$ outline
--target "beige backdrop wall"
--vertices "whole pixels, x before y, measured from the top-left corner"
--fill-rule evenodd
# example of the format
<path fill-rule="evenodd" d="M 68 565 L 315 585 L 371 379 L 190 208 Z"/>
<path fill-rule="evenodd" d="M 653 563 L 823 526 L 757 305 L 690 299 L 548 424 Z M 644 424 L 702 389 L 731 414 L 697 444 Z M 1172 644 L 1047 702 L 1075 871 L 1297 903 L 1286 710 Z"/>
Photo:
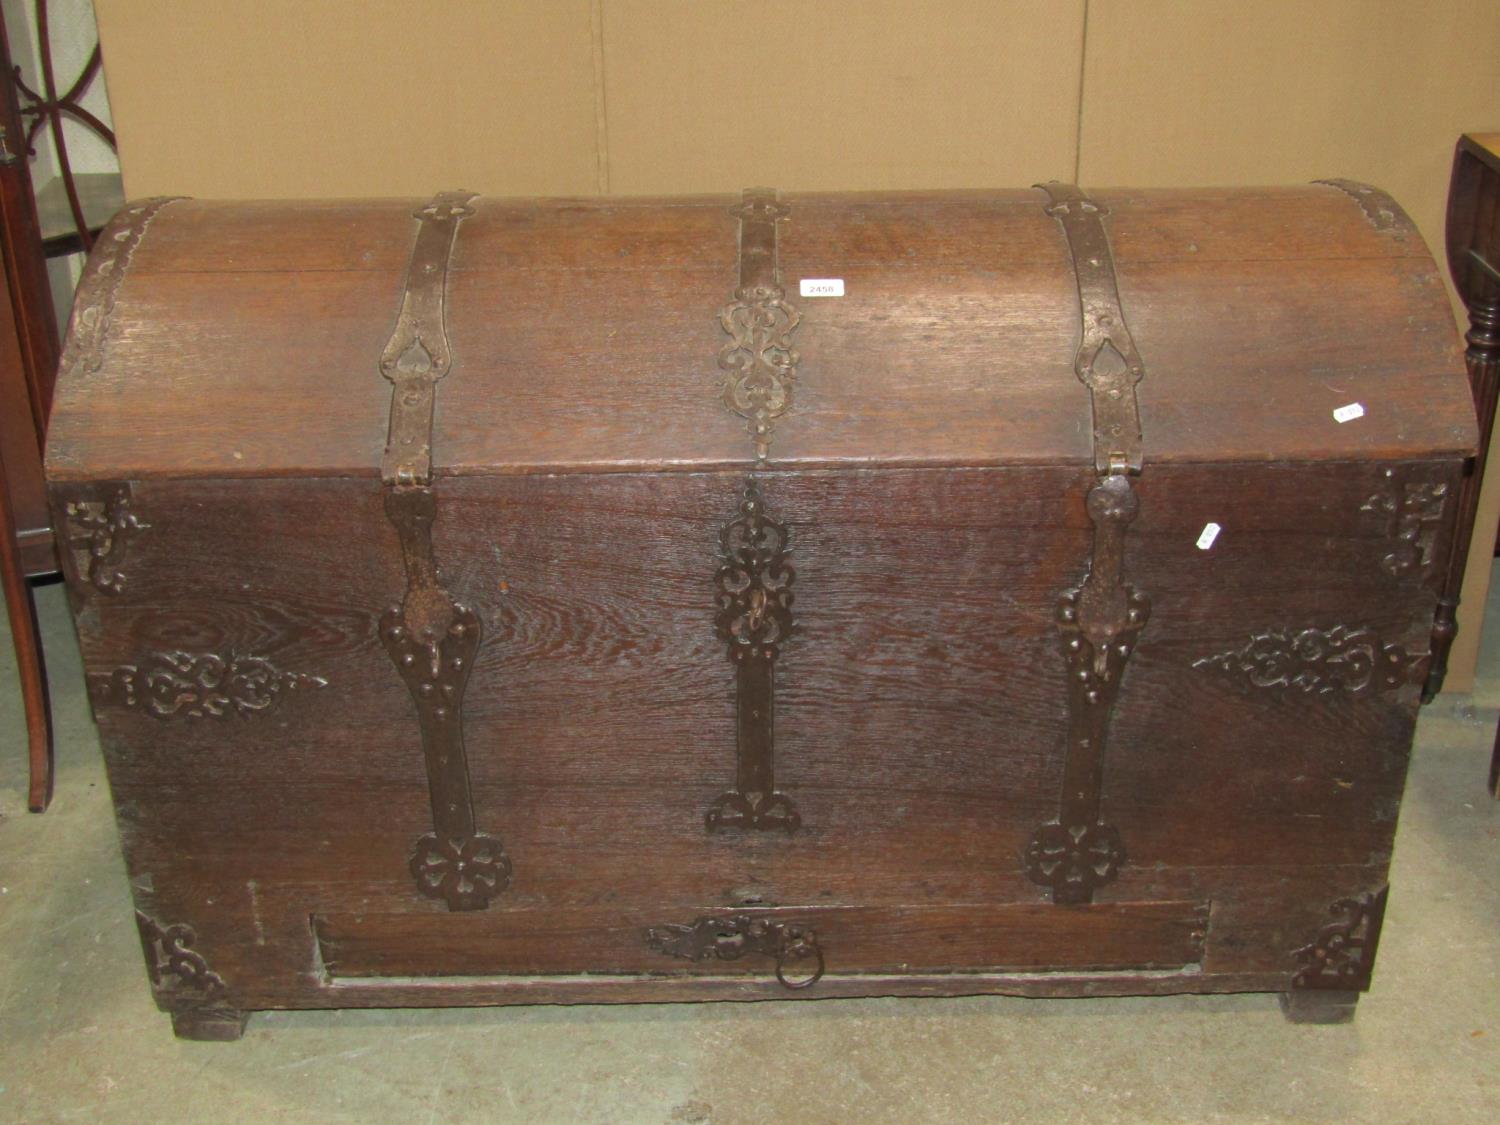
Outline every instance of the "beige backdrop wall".
<path fill-rule="evenodd" d="M 1500 5 L 1487 0 L 599 0 L 95 0 L 127 193 L 214 196 L 424 195 L 454 185 L 499 195 L 733 191 L 755 182 L 795 189 L 1012 186 L 1057 177 L 1093 185 L 1256 184 L 1345 176 L 1383 185 L 1407 205 L 1432 247 L 1440 247 L 1448 166 L 1458 133 L 1500 127 Z M 1489 557 L 1500 515 L 1500 458 L 1492 464 L 1449 687 L 1470 687 Z"/>

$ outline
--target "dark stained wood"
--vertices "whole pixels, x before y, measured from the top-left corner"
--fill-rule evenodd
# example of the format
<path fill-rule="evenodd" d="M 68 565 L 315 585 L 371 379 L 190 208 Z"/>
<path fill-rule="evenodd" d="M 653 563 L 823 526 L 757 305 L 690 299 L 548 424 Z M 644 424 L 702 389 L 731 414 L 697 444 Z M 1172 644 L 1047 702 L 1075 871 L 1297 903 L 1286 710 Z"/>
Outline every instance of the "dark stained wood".
<path fill-rule="evenodd" d="M 443 596 L 473 611 L 483 630 L 461 705 L 474 826 L 502 841 L 514 871 L 486 910 L 452 912 L 416 890 L 408 860 L 434 824 L 420 723 L 378 624 L 409 586 L 379 471 L 392 390 L 375 365 L 391 331 L 412 240 L 411 204 L 167 204 L 155 214 L 120 283 L 95 370 L 70 365 L 49 450 L 54 510 L 125 494 L 137 523 L 112 557 L 119 588 L 102 588 L 76 535 L 65 562 L 136 905 L 158 949 L 156 995 L 186 1034 L 206 1036 L 264 1008 L 893 995 L 1085 995 L 1293 989 L 1301 950 L 1327 926 L 1333 904 L 1383 889 L 1471 420 L 1433 266 L 1415 238 L 1376 229 L 1344 191 L 1317 187 L 1279 192 L 1107 192 L 1124 306 L 1149 370 L 1140 390 L 1147 460 L 1122 565 L 1154 608 L 1121 680 L 1100 789 L 1102 815 L 1123 836 L 1127 861 L 1089 906 L 1055 906 L 1024 871 L 1027 839 L 1058 810 L 1070 712 L 1057 600 L 1089 571 L 1089 397 L 1072 370 L 1079 314 L 1064 241 L 1035 192 L 793 198 L 780 252 L 787 276 L 844 276 L 850 297 L 802 301 L 796 397 L 755 480 L 790 539 L 796 627 L 775 655 L 775 783 L 797 803 L 796 831 L 705 830 L 705 813 L 736 771 L 736 671 L 714 622 L 720 531 L 744 496 L 749 441 L 719 399 L 720 309 L 735 285 L 735 225 L 724 200 L 482 201 L 460 229 L 447 296 L 455 365 L 438 389 L 432 541 Z M 734 912 L 813 928 L 828 962 L 815 986 L 789 993 L 767 957 L 692 962 L 650 948 L 647 929 Z M 1431 496 L 1438 509 L 1404 526 L 1410 496 Z M 1367 419 L 1339 427 L 1330 410 L 1362 401 Z M 1212 550 L 1195 545 L 1207 522 L 1222 527 Z"/>
<path fill-rule="evenodd" d="M 1333 187 L 1280 190 L 1105 193 L 1123 300 L 1151 375 L 1140 396 L 1151 462 L 1463 455 L 1475 441 L 1444 291 L 1417 237 L 1373 229 L 1354 200 Z M 389 333 L 411 240 L 413 202 L 253 205 L 179 200 L 152 219 L 109 320 L 109 366 L 61 388 L 49 449 L 53 479 L 266 475 L 372 475 L 380 460 L 389 388 L 374 366 Z M 440 473 L 603 471 L 746 465 L 742 423 L 721 407 L 716 357 L 725 340 L 716 313 L 733 291 L 735 223 L 727 199 L 541 202 L 479 199 L 454 252 L 447 314 L 456 357 L 439 399 L 435 435 Z M 794 214 L 780 236 L 785 277 L 844 277 L 844 299 L 802 299 L 797 400 L 775 443 L 781 466 L 1087 463 L 1088 405 L 1070 371 L 1078 314 L 1065 243 L 1035 190 L 916 196 L 787 197 Z M 1335 425 L 1330 411 L 1358 398 L 1368 413 L 1356 425 Z"/>
<path fill-rule="evenodd" d="M 314 916 L 320 959 L 330 980 L 364 977 L 485 976 L 564 974 L 692 973 L 713 976 L 774 975 L 774 963 L 764 955 L 686 963 L 649 947 L 645 934 L 651 928 L 724 912 L 791 922 L 814 929 L 831 972 L 914 973 L 945 971 L 954 964 L 994 971 L 1036 971 L 1064 963 L 1083 971 L 1181 969 L 1200 960 L 1208 918 L 1208 903 L 1103 903 L 1062 913 L 1041 902 L 997 906 L 773 908 L 627 911 L 614 907 L 561 911 L 488 911 L 458 918 L 429 914 Z"/>

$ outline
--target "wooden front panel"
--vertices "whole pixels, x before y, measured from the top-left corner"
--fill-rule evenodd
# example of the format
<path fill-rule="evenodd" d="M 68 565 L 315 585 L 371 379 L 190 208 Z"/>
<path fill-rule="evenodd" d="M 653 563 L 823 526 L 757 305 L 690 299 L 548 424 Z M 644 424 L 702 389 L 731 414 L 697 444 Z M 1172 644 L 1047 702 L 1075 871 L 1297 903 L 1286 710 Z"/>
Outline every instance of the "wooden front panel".
<path fill-rule="evenodd" d="M 1067 709 L 1055 605 L 1085 574 L 1091 535 L 1082 500 L 1093 476 L 1084 468 L 759 474 L 769 508 L 791 528 L 798 624 L 776 664 L 776 776 L 803 816 L 797 833 L 704 832 L 704 810 L 734 779 L 734 671 L 712 626 L 717 529 L 736 512 L 744 478 L 733 472 L 453 478 L 439 480 L 435 550 L 448 590 L 480 615 L 485 633 L 463 708 L 478 827 L 503 839 L 515 874 L 480 923 L 417 895 L 406 864 L 414 841 L 432 825 L 413 703 L 376 635 L 376 621 L 405 588 L 400 556 L 374 480 L 136 482 L 131 504 L 147 527 L 131 540 L 123 592 L 106 596 L 73 576 L 82 642 L 138 904 L 160 924 L 192 923 L 199 948 L 243 1006 L 316 1003 L 324 977 L 309 919 L 352 941 L 343 916 L 414 920 L 356 926 L 367 965 L 416 961 L 411 934 L 436 936 L 452 973 L 551 972 L 556 919 L 592 917 L 618 936 L 646 917 L 688 923 L 697 911 L 741 906 L 873 909 L 876 920 L 956 906 L 1025 906 L 1021 916 L 1067 919 L 1022 872 L 1021 854 L 1034 827 L 1056 815 Z M 1245 650 L 1256 636 L 1366 629 L 1417 659 L 1426 649 L 1439 524 L 1418 526 L 1414 558 L 1377 499 L 1412 482 L 1453 486 L 1456 463 L 1384 465 L 1160 466 L 1141 478 L 1142 511 L 1127 540 L 1126 577 L 1153 597 L 1154 612 L 1125 673 L 1105 770 L 1103 814 L 1122 833 L 1129 861 L 1097 898 L 1128 916 L 1148 903 L 1213 903 L 1202 967 L 1230 987 L 1290 979 L 1293 950 L 1316 934 L 1333 902 L 1383 883 L 1415 714 L 1417 683 L 1357 689 L 1291 648 L 1257 678 L 1200 661 Z M 109 674 L 171 652 L 253 658 L 296 682 L 266 707 L 193 717 L 193 682 L 165 691 L 167 718 L 109 688 Z M 1013 954 L 994 944 L 915 950 L 904 963 L 929 968 L 1131 965 L 1129 926 L 1093 947 L 1061 945 L 1022 925 Z M 1211 550 L 1194 545 L 1208 520 L 1224 528 Z M 891 957 L 872 953 L 855 964 L 886 970 Z M 506 942 L 465 944 L 492 927 Z"/>
<path fill-rule="evenodd" d="M 1208 902 L 1099 904 L 1060 912 L 1049 904 L 963 905 L 936 907 L 813 907 L 735 911 L 735 916 L 794 923 L 813 930 L 830 972 L 900 974 L 943 972 L 959 965 L 971 970 L 1026 972 L 1066 967 L 1080 971 L 1183 969 L 1201 960 L 1209 912 Z M 507 911 L 464 914 L 315 915 L 312 922 L 322 965 L 329 979 L 605 973 L 624 974 L 773 975 L 773 959 L 753 952 L 736 959 L 688 961 L 652 948 L 647 937 L 652 928 L 714 914 L 712 907 L 680 917 L 664 911 L 587 908 L 556 911 Z M 788 965 L 788 976 L 795 980 L 799 965 Z"/>

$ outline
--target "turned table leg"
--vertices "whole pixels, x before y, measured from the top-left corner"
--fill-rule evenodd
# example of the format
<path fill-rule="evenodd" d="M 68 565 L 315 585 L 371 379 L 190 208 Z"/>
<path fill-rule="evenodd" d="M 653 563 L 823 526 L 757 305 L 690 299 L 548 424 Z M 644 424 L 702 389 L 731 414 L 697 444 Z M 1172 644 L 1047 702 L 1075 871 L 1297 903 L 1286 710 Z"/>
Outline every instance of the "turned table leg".
<path fill-rule="evenodd" d="M 22 567 L 8 485 L 5 478 L 3 461 L 0 461 L 0 582 L 3 586 L 14 646 L 28 732 L 30 781 L 27 806 L 34 812 L 43 812 L 51 799 L 53 776 L 52 737 L 45 671 L 32 591 Z"/>

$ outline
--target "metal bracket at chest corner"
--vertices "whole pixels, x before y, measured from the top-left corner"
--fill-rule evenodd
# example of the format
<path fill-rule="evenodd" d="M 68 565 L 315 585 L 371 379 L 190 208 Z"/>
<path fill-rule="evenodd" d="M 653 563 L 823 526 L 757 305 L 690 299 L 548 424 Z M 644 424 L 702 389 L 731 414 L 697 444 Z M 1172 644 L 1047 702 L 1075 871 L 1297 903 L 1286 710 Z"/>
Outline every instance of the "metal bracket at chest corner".
<path fill-rule="evenodd" d="M 1388 549 L 1379 562 L 1381 569 L 1392 578 L 1425 580 L 1431 576 L 1436 558 L 1436 544 L 1443 526 L 1450 489 L 1447 482 L 1412 477 L 1406 469 L 1385 466 L 1381 471 L 1380 487 L 1361 504 L 1360 511 L 1385 521 Z"/>
<path fill-rule="evenodd" d="M 1035 829 L 1024 852 L 1023 865 L 1029 879 L 1051 890 L 1054 903 L 1074 905 L 1091 902 L 1096 889 L 1114 880 L 1126 858 L 1119 831 L 1101 820 L 1101 796 L 1109 725 L 1124 671 L 1150 614 L 1150 598 L 1124 581 L 1126 532 L 1140 510 L 1132 479 L 1143 467 L 1143 439 L 1135 390 L 1146 369 L 1125 321 L 1103 216 L 1108 212 L 1074 185 L 1039 184 L 1050 198 L 1046 211 L 1059 222 L 1067 239 L 1079 293 L 1081 326 L 1074 371 L 1090 392 L 1096 482 L 1087 493 L 1086 508 L 1094 532 L 1086 580 L 1061 594 L 1056 615 L 1068 679 L 1069 717 L 1058 818 Z"/>
<path fill-rule="evenodd" d="M 1292 981 L 1293 989 L 1361 991 L 1369 988 L 1390 888 L 1386 886 L 1375 892 L 1369 892 L 1334 902 L 1330 909 L 1332 920 L 1322 928 L 1311 942 L 1292 951 L 1291 956 L 1300 967 Z"/>
<path fill-rule="evenodd" d="M 134 510 L 132 489 L 126 482 L 90 486 L 69 496 L 62 502 L 63 544 L 70 556 L 75 591 L 93 591 L 112 596 L 123 593 L 127 584 L 126 564 L 131 543 L 144 532 L 151 530 L 151 524 L 143 520 Z"/>
<path fill-rule="evenodd" d="M 407 585 L 402 603 L 387 610 L 379 624 L 380 638 L 415 704 L 422 741 L 434 831 L 418 838 L 408 863 L 420 894 L 444 901 L 452 911 L 484 909 L 509 883 L 512 867 L 499 839 L 477 830 L 462 725 L 463 696 L 483 632 L 477 614 L 452 598 L 439 576 L 432 541 L 438 502 L 432 486 L 432 433 L 436 384 L 451 369 L 452 357 L 444 316 L 446 273 L 460 222 L 472 213 L 470 193 L 443 193 L 414 214 L 419 224 L 396 324 L 378 365 L 393 387 L 387 445 L 382 464 L 386 514 L 399 539 Z"/>

